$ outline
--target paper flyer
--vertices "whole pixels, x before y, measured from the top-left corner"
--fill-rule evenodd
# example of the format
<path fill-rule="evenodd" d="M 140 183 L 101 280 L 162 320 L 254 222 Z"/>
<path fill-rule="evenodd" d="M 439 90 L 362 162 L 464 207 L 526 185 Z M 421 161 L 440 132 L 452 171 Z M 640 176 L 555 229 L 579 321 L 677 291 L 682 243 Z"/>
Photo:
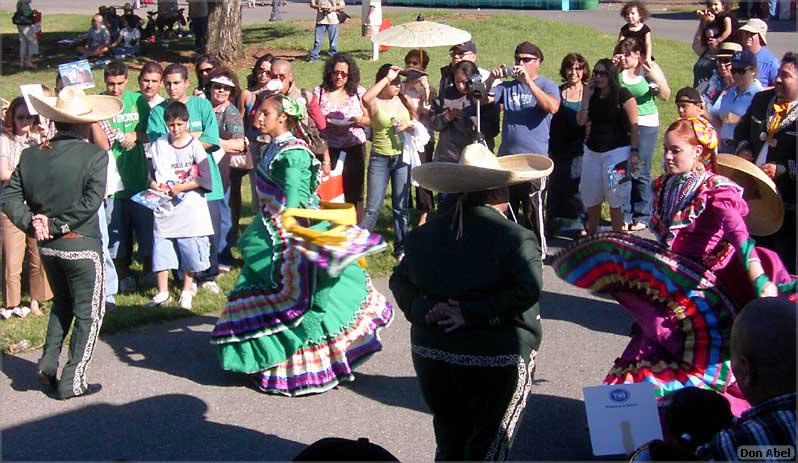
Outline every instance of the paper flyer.
<path fill-rule="evenodd" d="M 608 455 L 630 454 L 644 444 L 655 439 L 662 439 L 662 433 L 653 385 L 648 383 L 609 385 L 586 387 L 583 390 L 593 454 L 597 456 Z"/>
<path fill-rule="evenodd" d="M 94 87 L 93 77 L 90 64 L 86 59 L 58 65 L 59 73 L 65 86 L 69 86 L 73 85 L 78 86 L 83 89 Z"/>

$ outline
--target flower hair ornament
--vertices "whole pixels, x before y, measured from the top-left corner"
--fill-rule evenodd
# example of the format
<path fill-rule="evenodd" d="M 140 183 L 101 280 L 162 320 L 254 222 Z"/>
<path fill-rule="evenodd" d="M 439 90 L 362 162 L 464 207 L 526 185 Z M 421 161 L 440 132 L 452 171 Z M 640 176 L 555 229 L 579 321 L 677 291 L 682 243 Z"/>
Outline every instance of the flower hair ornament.
<path fill-rule="evenodd" d="M 704 148 L 703 152 L 700 159 L 706 170 L 716 172 L 717 164 L 716 166 L 717 149 L 719 142 L 718 134 L 709 121 L 702 117 L 692 117 L 687 119 L 691 124 L 696 137 L 699 142 Z"/>
<path fill-rule="evenodd" d="M 296 118 L 301 119 L 303 115 L 301 106 L 293 99 L 289 97 L 284 95 L 280 95 L 283 112 L 289 116 Z"/>

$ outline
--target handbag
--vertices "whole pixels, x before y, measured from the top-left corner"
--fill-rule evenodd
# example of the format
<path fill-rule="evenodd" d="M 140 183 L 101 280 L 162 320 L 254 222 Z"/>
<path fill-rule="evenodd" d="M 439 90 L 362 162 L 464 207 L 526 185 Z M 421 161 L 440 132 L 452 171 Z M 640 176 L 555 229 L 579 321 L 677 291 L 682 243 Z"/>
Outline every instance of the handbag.
<path fill-rule="evenodd" d="M 339 23 L 342 24 L 346 23 L 350 18 L 351 20 L 351 16 L 347 14 L 344 10 L 337 10 L 336 13 Z"/>
<path fill-rule="evenodd" d="M 247 143 L 246 149 L 242 152 L 233 153 L 229 153 L 229 164 L 230 168 L 245 171 L 249 171 L 254 169 L 254 160 L 251 152 Z"/>
<path fill-rule="evenodd" d="M 12 23 L 15 25 L 21 26 L 32 25 L 34 22 L 33 17 L 25 14 L 22 10 L 16 10 L 14 14 L 11 19 Z"/>

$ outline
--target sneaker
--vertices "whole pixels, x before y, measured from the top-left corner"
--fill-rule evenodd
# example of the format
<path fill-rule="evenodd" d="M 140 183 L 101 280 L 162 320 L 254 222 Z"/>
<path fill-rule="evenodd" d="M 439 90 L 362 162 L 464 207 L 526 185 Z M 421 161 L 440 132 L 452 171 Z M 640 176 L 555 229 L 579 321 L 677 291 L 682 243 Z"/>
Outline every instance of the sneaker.
<path fill-rule="evenodd" d="M 229 265 L 219 264 L 218 267 L 219 272 L 222 273 L 229 273 L 231 270 L 232 266 Z"/>
<path fill-rule="evenodd" d="M 22 306 L 12 309 L 13 314 L 19 317 L 20 318 L 24 318 L 31 312 L 30 308 L 29 308 L 25 306 Z"/>
<path fill-rule="evenodd" d="M 191 290 L 192 295 L 196 295 L 198 290 L 198 286 L 196 282 L 197 281 L 193 282 L 192 283 Z"/>
<path fill-rule="evenodd" d="M 155 295 L 147 305 L 149 307 L 156 307 L 161 306 L 167 303 L 171 300 L 171 295 L 167 292 L 160 292 Z"/>
<path fill-rule="evenodd" d="M 6 320 L 10 318 L 13 314 L 12 310 L 11 310 L 4 308 L 2 309 L 0 309 L 0 317 L 1 317 Z"/>
<path fill-rule="evenodd" d="M 179 300 L 179 306 L 184 309 L 188 310 L 192 310 L 192 303 L 194 294 L 190 291 L 182 291 Z"/>
<path fill-rule="evenodd" d="M 634 222 L 628 225 L 628 230 L 630 231 L 637 232 L 646 230 L 648 228 L 646 224 L 639 222 Z"/>
<path fill-rule="evenodd" d="M 136 281 L 131 275 L 120 280 L 118 284 L 118 293 L 126 293 L 130 291 L 134 291 L 136 288 Z"/>
<path fill-rule="evenodd" d="M 221 289 L 215 281 L 208 281 L 201 284 L 200 287 L 214 294 L 219 294 L 223 291 Z"/>

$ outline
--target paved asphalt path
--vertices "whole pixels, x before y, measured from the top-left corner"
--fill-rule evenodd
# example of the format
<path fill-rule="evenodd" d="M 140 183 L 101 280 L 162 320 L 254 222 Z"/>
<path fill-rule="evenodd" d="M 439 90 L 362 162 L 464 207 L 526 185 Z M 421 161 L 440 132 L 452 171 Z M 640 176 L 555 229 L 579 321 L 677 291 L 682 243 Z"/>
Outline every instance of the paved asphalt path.
<path fill-rule="evenodd" d="M 598 10 L 565 12 L 553 10 L 529 10 L 479 9 L 479 13 L 492 14 L 524 14 L 563 22 L 589 25 L 602 32 L 616 36 L 623 21 L 618 15 L 619 5 L 605 6 Z M 665 38 L 686 41 L 691 41 L 697 25 L 696 16 L 690 13 L 677 13 L 653 12 L 647 24 L 654 30 L 655 38 Z M 125 0 L 82 0 L 78 2 L 59 0 L 34 0 L 33 5 L 44 13 L 78 13 L 87 14 L 96 12 L 99 5 L 108 5 L 121 6 Z M 778 56 L 791 49 L 795 50 L 798 39 L 795 22 L 779 21 L 770 23 L 771 31 L 768 35 L 769 48 Z M 288 5 L 280 10 L 285 20 L 301 19 L 313 19 L 314 13 L 308 6 L 308 1 L 288 0 Z M 267 22 L 271 11 L 270 7 L 244 8 L 243 22 L 248 23 Z M 388 15 L 392 12 L 418 12 L 423 14 L 426 8 L 420 7 L 404 7 L 384 6 L 384 14 Z M 0 0 L 0 10 L 14 10 L 16 0 Z M 348 9 L 353 16 L 360 16 L 360 5 L 351 5 Z M 312 46 L 312 36 L 308 35 L 306 47 Z M 475 9 L 454 9 L 458 11 L 472 13 Z M 139 15 L 146 17 L 142 10 Z M 151 6 L 144 10 L 156 8 Z M 694 60 L 690 57 L 691 65 Z"/>
<path fill-rule="evenodd" d="M 435 451 L 431 417 L 420 395 L 410 359 L 409 325 L 399 314 L 382 335 L 385 348 L 357 370 L 355 381 L 321 395 L 294 399 L 265 395 L 250 387 L 245 377 L 221 371 L 208 337 L 216 317 L 200 316 L 105 337 L 99 341 L 89 371 L 89 381 L 102 383 L 103 389 L 93 396 L 61 402 L 53 400 L 40 391 L 33 375 L 39 352 L 2 357 L 0 432 L 2 436 L 2 460 L 289 460 L 307 444 L 326 436 L 366 437 L 386 447 L 403 461 L 431 461 Z M 630 320 L 615 305 L 576 288 L 565 286 L 547 266 L 544 275 L 546 289 L 542 302 L 544 337 L 538 359 L 537 373 L 512 456 L 516 460 L 584 460 L 592 458 L 580 388 L 598 384 L 626 343 Z M 376 280 L 377 287 L 387 295 L 387 279 Z"/>

